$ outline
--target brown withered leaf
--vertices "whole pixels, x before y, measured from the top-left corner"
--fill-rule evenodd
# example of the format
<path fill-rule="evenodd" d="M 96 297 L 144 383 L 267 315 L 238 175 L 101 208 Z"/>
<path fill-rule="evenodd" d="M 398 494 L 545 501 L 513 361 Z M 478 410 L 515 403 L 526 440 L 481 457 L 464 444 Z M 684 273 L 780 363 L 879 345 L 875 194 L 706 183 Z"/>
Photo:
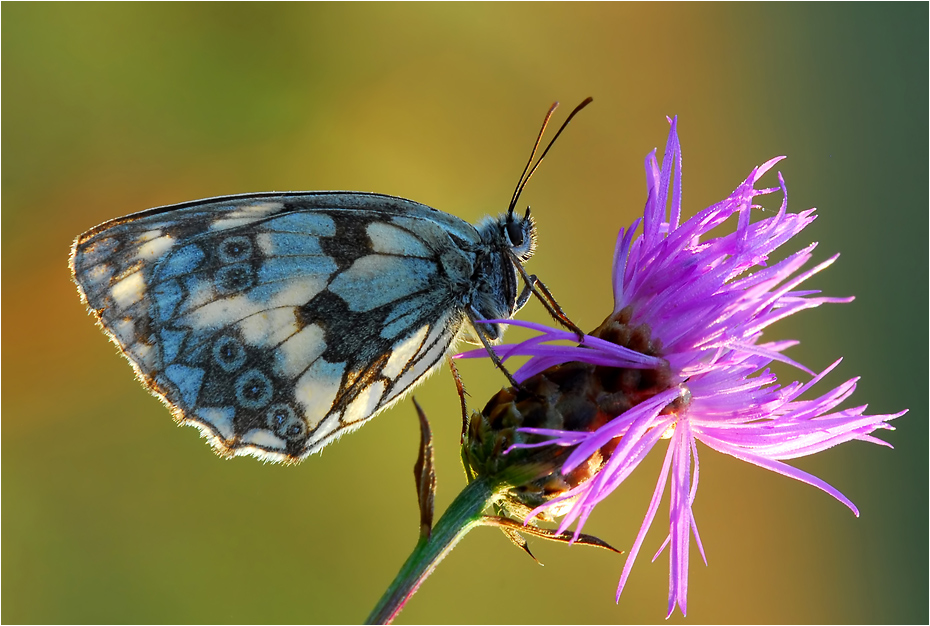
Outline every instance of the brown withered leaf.
<path fill-rule="evenodd" d="M 533 559 L 539 562 L 531 553 L 521 533 L 547 540 L 565 543 L 572 542 L 573 533 L 568 531 L 561 533 L 557 533 L 552 530 L 523 524 L 505 517 L 486 515 L 481 518 L 481 524 L 499 527 L 514 544 L 526 551 Z M 592 535 L 582 533 L 574 540 L 575 544 L 584 545 L 606 549 L 622 555 L 623 551 L 618 550 L 606 542 Z M 520 539 L 515 539 L 514 535 Z"/>
<path fill-rule="evenodd" d="M 434 502 L 436 487 L 436 477 L 434 465 L 434 455 L 431 432 L 427 417 L 414 397 L 413 402 L 419 418 L 421 433 L 421 439 L 418 459 L 414 466 L 414 470 L 420 514 L 420 533 L 421 537 L 429 538 L 432 528 L 434 512 Z"/>

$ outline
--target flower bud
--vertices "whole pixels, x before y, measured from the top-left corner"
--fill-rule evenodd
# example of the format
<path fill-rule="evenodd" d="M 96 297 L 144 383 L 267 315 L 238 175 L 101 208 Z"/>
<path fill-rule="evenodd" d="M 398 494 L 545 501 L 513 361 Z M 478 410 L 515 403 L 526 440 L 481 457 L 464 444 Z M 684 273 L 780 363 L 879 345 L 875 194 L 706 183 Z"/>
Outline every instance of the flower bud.
<path fill-rule="evenodd" d="M 521 382 L 518 388 L 510 387 L 500 390 L 487 404 L 481 413 L 475 413 L 469 423 L 462 452 L 464 463 L 470 478 L 484 477 L 509 486 L 502 504 L 513 511 L 527 511 L 562 495 L 588 480 L 600 470 L 620 441 L 619 437 L 610 440 L 583 463 L 565 475 L 559 469 L 575 447 L 542 445 L 550 440 L 549 436 L 525 432 L 526 428 L 581 432 L 593 432 L 632 407 L 675 385 L 666 362 L 659 369 L 639 369 L 604 366 L 581 361 L 573 361 L 552 367 Z M 629 311 L 624 310 L 610 316 L 590 335 L 651 356 L 659 356 L 660 346 L 651 340 L 651 332 L 647 325 L 630 326 Z"/>

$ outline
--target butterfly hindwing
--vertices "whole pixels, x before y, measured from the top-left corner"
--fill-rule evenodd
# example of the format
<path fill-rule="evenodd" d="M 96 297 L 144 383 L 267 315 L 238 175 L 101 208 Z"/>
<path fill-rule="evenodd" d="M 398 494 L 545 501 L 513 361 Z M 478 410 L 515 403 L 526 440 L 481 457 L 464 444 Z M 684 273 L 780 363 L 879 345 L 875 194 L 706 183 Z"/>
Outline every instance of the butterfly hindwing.
<path fill-rule="evenodd" d="M 117 343 L 147 387 L 166 402 L 179 422 L 197 425 L 222 454 L 251 454 L 273 460 L 297 461 L 386 408 L 440 363 L 464 327 L 482 244 L 480 233 L 467 222 L 420 204 L 384 195 L 335 192 L 303 194 L 260 194 L 213 199 L 152 210 L 108 222 L 77 238 L 72 253 L 72 271 L 84 299 L 108 335 Z"/>

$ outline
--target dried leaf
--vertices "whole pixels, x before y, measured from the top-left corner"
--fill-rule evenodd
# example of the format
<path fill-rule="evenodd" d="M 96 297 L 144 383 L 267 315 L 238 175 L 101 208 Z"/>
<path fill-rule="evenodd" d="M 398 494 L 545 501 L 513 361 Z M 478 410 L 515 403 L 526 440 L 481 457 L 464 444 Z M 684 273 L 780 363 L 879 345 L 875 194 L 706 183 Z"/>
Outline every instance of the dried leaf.
<path fill-rule="evenodd" d="M 414 471 L 420 512 L 420 533 L 421 537 L 429 538 L 432 528 L 434 509 L 434 502 L 436 487 L 436 477 L 434 465 L 434 453 L 432 443 L 432 436 L 427 417 L 414 397 L 413 402 L 419 418 L 421 431 L 421 441 L 418 459 L 414 467 Z"/>
<path fill-rule="evenodd" d="M 504 517 L 484 515 L 480 523 L 487 525 L 499 527 L 513 540 L 510 533 L 523 533 L 543 539 L 566 543 L 573 543 L 606 549 L 619 554 L 624 553 L 595 536 L 582 533 L 573 541 L 574 533 L 567 531 L 560 534 L 548 529 L 523 524 Z M 529 549 L 514 540 L 514 543 L 529 553 Z"/>

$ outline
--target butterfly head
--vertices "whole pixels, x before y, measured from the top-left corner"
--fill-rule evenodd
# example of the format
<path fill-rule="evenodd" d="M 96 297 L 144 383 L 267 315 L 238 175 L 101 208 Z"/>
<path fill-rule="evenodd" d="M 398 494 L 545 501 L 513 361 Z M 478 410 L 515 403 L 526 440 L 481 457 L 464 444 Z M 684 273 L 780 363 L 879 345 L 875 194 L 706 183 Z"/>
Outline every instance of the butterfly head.
<path fill-rule="evenodd" d="M 535 251 L 537 240 L 536 225 L 528 207 L 523 218 L 510 209 L 507 214 L 502 216 L 501 227 L 503 239 L 507 244 L 511 253 L 520 263 L 524 263 L 530 259 Z"/>

